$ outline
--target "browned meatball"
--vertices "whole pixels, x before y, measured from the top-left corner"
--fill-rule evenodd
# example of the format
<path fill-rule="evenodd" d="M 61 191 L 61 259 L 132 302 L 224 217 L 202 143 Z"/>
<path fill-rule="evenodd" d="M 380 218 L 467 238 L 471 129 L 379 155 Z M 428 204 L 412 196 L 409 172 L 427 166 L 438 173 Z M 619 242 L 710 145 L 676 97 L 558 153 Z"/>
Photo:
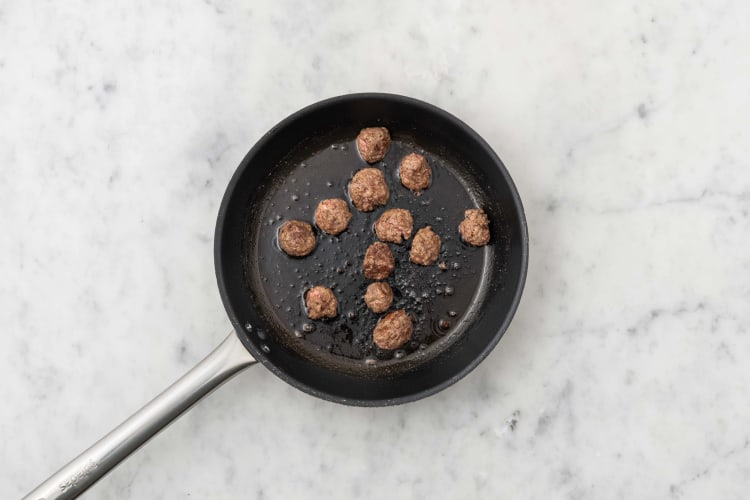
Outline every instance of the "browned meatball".
<path fill-rule="evenodd" d="M 313 320 L 317 320 L 323 318 L 332 318 L 337 315 L 338 303 L 336 298 L 331 289 L 323 286 L 315 286 L 308 290 L 305 296 L 305 303 L 308 317 Z"/>
<path fill-rule="evenodd" d="M 402 184 L 409 189 L 413 191 L 418 192 L 430 186 L 432 174 L 431 169 L 424 157 L 420 154 L 412 153 L 403 158 L 400 165 L 399 172 Z"/>
<path fill-rule="evenodd" d="M 416 264 L 425 265 L 432 265 L 437 261 L 441 245 L 441 238 L 432 230 L 430 226 L 427 226 L 418 230 L 412 242 L 412 246 L 410 252 L 410 260 Z"/>
<path fill-rule="evenodd" d="M 383 174 L 381 171 L 375 168 L 365 168 L 358 171 L 353 177 L 349 187 L 349 193 L 353 203 L 356 208 L 362 211 L 368 212 L 374 210 L 376 207 L 385 205 L 388 201 L 390 193 Z"/>
<path fill-rule="evenodd" d="M 459 225 L 459 231 L 464 241 L 469 244 L 475 246 L 482 246 L 487 244 L 490 239 L 489 220 L 485 212 L 481 209 L 470 209 L 465 211 L 465 219 Z"/>
<path fill-rule="evenodd" d="M 373 334 L 373 339 L 375 344 L 382 349 L 392 350 L 400 347 L 411 339 L 413 331 L 412 319 L 403 309 L 399 309 L 388 314 L 379 320 L 374 329 Z"/>
<path fill-rule="evenodd" d="M 374 228 L 376 235 L 380 240 L 399 244 L 411 237 L 413 226 L 413 219 L 409 211 L 405 209 L 396 208 L 384 211 L 375 223 Z"/>
<path fill-rule="evenodd" d="M 391 142 L 391 138 L 388 129 L 383 127 L 374 127 L 362 129 L 357 137 L 356 143 L 359 152 L 362 159 L 369 163 L 374 163 L 383 159 L 389 149 Z"/>
<path fill-rule="evenodd" d="M 314 217 L 315 222 L 319 228 L 327 233 L 334 235 L 338 235 L 346 229 L 352 217 L 351 212 L 346 201 L 342 199 L 327 199 L 320 202 L 315 210 Z"/>
<path fill-rule="evenodd" d="M 393 299 L 393 292 L 390 286 L 385 282 L 376 282 L 370 284 L 367 288 L 364 298 L 366 305 L 375 313 L 381 313 L 386 311 L 391 306 Z"/>
<path fill-rule="evenodd" d="M 393 254 L 387 244 L 380 242 L 375 242 L 368 247 L 365 254 L 363 266 L 364 276 L 369 279 L 380 280 L 387 278 L 393 271 L 395 267 L 395 262 Z"/>
<path fill-rule="evenodd" d="M 308 223 L 297 220 L 289 220 L 284 223 L 279 230 L 278 235 L 278 239 L 279 245 L 284 252 L 291 256 L 300 257 L 305 256 L 312 252 L 316 245 L 316 238 L 312 226 Z"/>

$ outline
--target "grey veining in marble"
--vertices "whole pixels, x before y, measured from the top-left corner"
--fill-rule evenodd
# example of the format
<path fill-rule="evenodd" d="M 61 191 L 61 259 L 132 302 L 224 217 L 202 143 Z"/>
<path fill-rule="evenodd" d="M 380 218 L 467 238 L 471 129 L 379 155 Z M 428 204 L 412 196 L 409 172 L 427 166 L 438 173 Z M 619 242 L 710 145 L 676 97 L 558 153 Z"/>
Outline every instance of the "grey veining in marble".
<path fill-rule="evenodd" d="M 390 91 L 432 101 L 468 122 L 493 145 L 512 172 L 526 206 L 532 242 L 527 289 L 513 325 L 491 356 L 464 380 L 434 397 L 401 407 L 374 409 L 349 408 L 319 401 L 289 387 L 261 367 L 252 368 L 223 387 L 94 487 L 86 498 L 120 499 L 163 498 L 440 498 L 693 499 L 746 497 L 750 484 L 750 162 L 750 3 L 742 1 L 544 2 L 440 1 L 425 7 L 411 2 L 251 2 L 211 1 L 57 2 L 6 0 L 0 3 L 0 360 L 0 498 L 17 498 L 140 406 L 206 354 L 229 330 L 213 276 L 212 235 L 218 204 L 229 177 L 250 146 L 279 119 L 315 100 L 355 91 Z"/>

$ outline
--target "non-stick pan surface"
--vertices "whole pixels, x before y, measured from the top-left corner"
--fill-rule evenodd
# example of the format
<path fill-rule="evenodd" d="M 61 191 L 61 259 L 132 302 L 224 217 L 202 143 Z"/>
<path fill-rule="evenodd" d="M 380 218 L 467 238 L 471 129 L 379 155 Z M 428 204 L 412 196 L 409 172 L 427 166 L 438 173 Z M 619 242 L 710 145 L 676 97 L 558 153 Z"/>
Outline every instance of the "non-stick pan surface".
<path fill-rule="evenodd" d="M 266 134 L 245 157 L 228 186 L 219 212 L 215 237 L 215 267 L 222 299 L 233 325 L 246 348 L 271 371 L 294 386 L 317 397 L 341 403 L 366 406 L 393 405 L 426 397 L 457 381 L 477 365 L 499 341 L 518 306 L 526 274 L 528 247 L 526 224 L 520 198 L 504 165 L 483 139 L 457 118 L 431 105 L 410 98 L 387 94 L 353 94 L 325 100 L 291 115 Z M 384 171 L 392 192 L 389 207 L 407 207 L 415 216 L 415 229 L 429 224 L 444 238 L 441 259 L 449 269 L 425 268 L 408 264 L 408 246 L 392 246 L 398 262 L 391 284 L 396 291 L 396 305 L 416 314 L 415 340 L 397 353 L 379 351 L 369 340 L 376 317 L 364 307 L 360 298 L 366 284 L 361 274 L 361 256 L 374 239 L 370 227 L 383 208 L 367 215 L 356 211 L 349 230 L 336 238 L 318 232 L 318 246 L 312 255 L 304 259 L 288 258 L 274 246 L 275 231 L 286 218 L 311 220 L 317 202 L 328 197 L 346 197 L 346 184 L 356 170 L 367 166 L 359 157 L 353 142 L 360 129 L 369 126 L 386 126 L 395 140 L 385 160 L 373 166 Z M 337 321 L 306 323 L 301 300 L 305 287 L 321 284 L 334 288 L 342 305 Z M 432 186 L 419 197 L 399 185 L 397 174 L 398 160 L 413 151 L 425 154 L 435 173 Z M 480 250 L 463 245 L 456 228 L 466 208 L 483 207 L 491 221 L 492 241 Z"/>

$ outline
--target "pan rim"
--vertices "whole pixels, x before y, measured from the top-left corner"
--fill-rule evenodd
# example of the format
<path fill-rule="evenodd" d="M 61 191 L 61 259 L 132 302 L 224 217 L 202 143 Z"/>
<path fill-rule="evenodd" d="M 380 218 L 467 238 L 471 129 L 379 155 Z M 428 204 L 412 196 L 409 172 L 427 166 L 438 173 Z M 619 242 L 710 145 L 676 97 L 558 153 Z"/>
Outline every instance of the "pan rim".
<path fill-rule="evenodd" d="M 214 236 L 214 264 L 217 283 L 224 307 L 236 334 L 252 356 L 285 382 L 317 398 L 348 405 L 368 407 L 389 406 L 418 400 L 432 395 L 454 384 L 475 369 L 497 345 L 511 323 L 520 303 L 527 276 L 529 251 L 528 246 L 528 228 L 524 208 L 516 186 L 503 162 L 488 143 L 467 124 L 452 114 L 434 105 L 414 98 L 392 93 L 364 92 L 340 95 L 316 102 L 297 110 L 276 124 L 257 141 L 237 166 L 226 188 L 218 211 Z M 344 398 L 315 389 L 303 381 L 293 377 L 270 361 L 256 345 L 250 341 L 244 331 L 244 327 L 234 310 L 223 272 L 222 242 L 229 203 L 246 168 L 253 163 L 253 159 L 279 131 L 305 116 L 336 103 L 369 99 L 380 99 L 426 109 L 464 131 L 491 159 L 507 185 L 517 212 L 520 246 L 520 265 L 518 282 L 503 321 L 496 327 L 496 332 L 478 355 L 452 376 L 445 380 L 420 391 L 396 398 L 375 399 L 364 399 Z"/>

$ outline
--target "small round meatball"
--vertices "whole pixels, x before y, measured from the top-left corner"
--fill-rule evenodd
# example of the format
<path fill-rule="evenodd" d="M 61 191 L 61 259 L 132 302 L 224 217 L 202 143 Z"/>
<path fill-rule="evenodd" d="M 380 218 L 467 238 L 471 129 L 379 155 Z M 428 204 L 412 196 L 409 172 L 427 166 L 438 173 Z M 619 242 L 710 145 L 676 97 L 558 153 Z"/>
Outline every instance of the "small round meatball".
<path fill-rule="evenodd" d="M 349 187 L 349 193 L 354 206 L 361 211 L 368 212 L 374 210 L 376 207 L 385 205 L 388 201 L 390 194 L 389 189 L 386 183 L 383 172 L 375 168 L 365 168 L 358 171 L 353 177 Z"/>
<path fill-rule="evenodd" d="M 359 152 L 362 159 L 371 164 L 379 161 L 383 159 L 388 151 L 391 143 L 391 138 L 388 129 L 384 127 L 374 127 L 362 129 L 357 137 L 356 143 Z"/>
<path fill-rule="evenodd" d="M 384 211 L 375 223 L 374 228 L 376 234 L 379 239 L 383 241 L 399 244 L 411 237 L 413 226 L 413 218 L 408 210 L 398 208 Z"/>
<path fill-rule="evenodd" d="M 465 218 L 459 225 L 459 231 L 463 240 L 470 245 L 475 246 L 481 246 L 485 245 L 489 242 L 490 238 L 489 220 L 485 212 L 481 209 L 470 209 L 465 211 Z"/>
<path fill-rule="evenodd" d="M 368 285 L 364 298 L 366 305 L 375 313 L 381 313 L 386 311 L 391 306 L 394 296 L 391 287 L 385 282 L 375 282 Z"/>
<path fill-rule="evenodd" d="M 321 230 L 332 235 L 338 235 L 346 229 L 352 217 L 352 214 L 346 201 L 342 199 L 327 199 L 320 202 L 315 210 L 314 217 L 315 222 Z"/>
<path fill-rule="evenodd" d="M 278 239 L 279 245 L 284 252 L 291 256 L 298 257 L 302 257 L 311 253 L 316 245 L 316 238 L 312 226 L 308 223 L 297 220 L 289 220 L 282 225 L 278 232 Z"/>
<path fill-rule="evenodd" d="M 369 279 L 380 280 L 387 278 L 393 271 L 395 267 L 395 262 L 393 254 L 387 244 L 380 242 L 375 242 L 368 247 L 365 254 L 363 266 L 364 276 Z"/>
<path fill-rule="evenodd" d="M 373 334 L 373 339 L 375 344 L 382 349 L 391 350 L 399 348 L 411 339 L 413 331 L 412 319 L 403 309 L 399 309 L 388 314 L 379 320 L 374 329 Z"/>
<path fill-rule="evenodd" d="M 409 189 L 417 193 L 430 186 L 432 174 L 431 169 L 424 157 L 420 154 L 412 153 L 403 158 L 400 165 L 399 173 L 402 184 Z"/>
<path fill-rule="evenodd" d="M 410 260 L 414 263 L 425 266 L 434 264 L 438 258 L 441 245 L 441 238 L 432 230 L 430 226 L 427 226 L 418 230 L 413 239 L 410 254 Z"/>
<path fill-rule="evenodd" d="M 308 317 L 313 320 L 317 320 L 323 318 L 332 318 L 337 315 L 338 303 L 336 298 L 332 290 L 323 286 L 315 286 L 308 290 L 305 296 L 305 303 Z"/>

